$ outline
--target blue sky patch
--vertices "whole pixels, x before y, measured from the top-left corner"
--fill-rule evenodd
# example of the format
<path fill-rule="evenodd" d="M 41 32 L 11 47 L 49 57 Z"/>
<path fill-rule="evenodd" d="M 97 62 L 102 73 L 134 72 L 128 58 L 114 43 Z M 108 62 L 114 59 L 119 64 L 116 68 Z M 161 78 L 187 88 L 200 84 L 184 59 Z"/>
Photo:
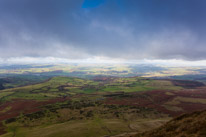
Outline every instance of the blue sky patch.
<path fill-rule="evenodd" d="M 95 8 L 101 5 L 106 1 L 104 0 L 85 0 L 82 6 L 82 8 Z"/>

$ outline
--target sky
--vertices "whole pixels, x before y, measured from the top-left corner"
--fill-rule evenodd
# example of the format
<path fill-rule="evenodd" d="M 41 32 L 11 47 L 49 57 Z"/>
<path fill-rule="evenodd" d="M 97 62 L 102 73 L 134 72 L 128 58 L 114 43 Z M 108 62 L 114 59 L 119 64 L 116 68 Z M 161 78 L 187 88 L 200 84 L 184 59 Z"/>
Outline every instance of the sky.
<path fill-rule="evenodd" d="M 179 60 L 189 62 L 204 62 L 206 59 L 206 1 L 204 0 L 0 0 L 0 63 L 10 62 L 26 62 L 51 61 L 55 62 L 68 60 L 69 61 L 79 61 L 84 60 L 97 62 L 101 60 L 114 61 L 124 61 L 159 60 L 170 61 Z"/>

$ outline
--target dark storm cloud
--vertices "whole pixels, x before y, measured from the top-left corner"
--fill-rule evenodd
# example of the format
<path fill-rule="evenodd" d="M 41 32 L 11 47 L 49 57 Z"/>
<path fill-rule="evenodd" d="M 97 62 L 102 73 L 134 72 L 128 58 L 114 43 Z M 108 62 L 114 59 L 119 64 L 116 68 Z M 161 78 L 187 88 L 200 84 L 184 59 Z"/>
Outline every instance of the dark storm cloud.
<path fill-rule="evenodd" d="M 135 59 L 141 59 L 145 58 L 152 59 L 182 59 L 195 60 L 206 59 L 206 26 L 205 28 L 206 20 L 206 2 L 203 0 L 0 0 L 0 57 L 2 58 L 31 56 L 29 57 L 45 57 L 49 56 L 73 59 L 89 58 L 95 56 L 101 56 L 114 58 Z"/>

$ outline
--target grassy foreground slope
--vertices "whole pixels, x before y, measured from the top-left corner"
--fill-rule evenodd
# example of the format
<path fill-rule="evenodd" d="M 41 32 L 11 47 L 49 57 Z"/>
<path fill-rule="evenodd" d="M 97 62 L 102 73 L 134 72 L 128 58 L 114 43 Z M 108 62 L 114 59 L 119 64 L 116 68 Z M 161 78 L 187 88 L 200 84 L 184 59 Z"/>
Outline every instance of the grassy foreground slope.
<path fill-rule="evenodd" d="M 17 137 L 69 137 L 95 137 L 110 136 L 120 134 L 126 132 L 133 132 L 136 130 L 129 127 L 128 128 L 128 124 L 125 124 L 125 121 L 118 119 L 100 119 L 96 118 L 98 119 L 89 120 L 85 120 L 69 121 L 61 123 L 53 124 L 45 126 L 31 127 L 27 128 L 25 127 L 21 127 L 17 128 L 14 126 L 10 126 L 9 131 L 8 133 L 1 136 L 2 137 L 11 137 L 15 135 Z M 138 130 L 145 131 L 145 128 L 149 129 L 153 129 L 155 124 L 155 127 L 157 127 L 169 120 L 167 119 L 159 119 L 155 120 L 151 119 L 144 120 L 145 119 L 138 121 L 134 121 L 134 122 L 130 124 L 134 126 L 139 126 Z"/>
<path fill-rule="evenodd" d="M 154 130 L 140 134 L 133 136 L 136 137 L 205 137 L 206 135 L 206 109 L 205 111 L 201 111 L 195 112 L 191 114 L 185 114 L 174 119 L 170 121 L 164 125 Z"/>

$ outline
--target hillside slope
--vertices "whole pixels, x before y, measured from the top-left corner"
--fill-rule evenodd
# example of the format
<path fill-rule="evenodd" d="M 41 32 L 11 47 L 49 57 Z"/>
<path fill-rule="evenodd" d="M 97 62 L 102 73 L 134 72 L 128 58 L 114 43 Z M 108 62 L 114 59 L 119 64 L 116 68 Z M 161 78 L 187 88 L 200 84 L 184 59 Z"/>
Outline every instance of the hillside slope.
<path fill-rule="evenodd" d="M 151 131 L 145 132 L 141 134 L 136 135 L 133 137 L 205 137 L 206 135 L 206 110 L 202 111 L 198 111 L 190 114 L 185 114 L 178 117 L 170 121 L 161 127 Z"/>

